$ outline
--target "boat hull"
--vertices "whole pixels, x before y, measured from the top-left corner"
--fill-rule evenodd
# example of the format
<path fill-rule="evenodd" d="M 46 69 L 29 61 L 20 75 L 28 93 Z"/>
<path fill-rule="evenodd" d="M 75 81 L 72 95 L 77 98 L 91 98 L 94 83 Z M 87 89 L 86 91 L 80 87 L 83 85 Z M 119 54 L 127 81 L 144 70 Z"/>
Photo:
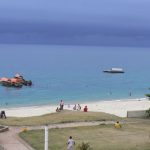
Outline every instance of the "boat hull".
<path fill-rule="evenodd" d="M 102 72 L 107 73 L 124 73 L 124 71 L 120 71 L 110 70 L 105 70 Z"/>
<path fill-rule="evenodd" d="M 2 86 L 8 87 L 12 87 L 21 88 L 23 85 L 20 83 L 13 83 L 5 81 L 1 81 L 3 82 L 0 82 Z"/>

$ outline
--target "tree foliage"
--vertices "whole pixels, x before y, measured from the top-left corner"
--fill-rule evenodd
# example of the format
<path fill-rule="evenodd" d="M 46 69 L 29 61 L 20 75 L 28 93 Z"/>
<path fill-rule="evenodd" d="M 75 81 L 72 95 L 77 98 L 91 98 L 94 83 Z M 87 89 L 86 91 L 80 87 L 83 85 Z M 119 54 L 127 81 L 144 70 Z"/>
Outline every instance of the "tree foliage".
<path fill-rule="evenodd" d="M 147 117 L 150 118 L 150 108 L 147 110 L 146 111 Z"/>
<path fill-rule="evenodd" d="M 149 98 L 150 101 L 150 94 L 145 94 L 145 96 Z"/>

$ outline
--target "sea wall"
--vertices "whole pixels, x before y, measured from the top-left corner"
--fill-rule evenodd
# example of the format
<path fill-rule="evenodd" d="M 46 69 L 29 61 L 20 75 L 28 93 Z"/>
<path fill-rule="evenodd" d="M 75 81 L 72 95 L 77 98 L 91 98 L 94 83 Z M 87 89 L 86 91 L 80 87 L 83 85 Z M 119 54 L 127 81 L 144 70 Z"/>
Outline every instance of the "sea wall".
<path fill-rule="evenodd" d="M 140 110 L 136 111 L 127 111 L 127 117 L 130 118 L 145 118 L 147 116 L 146 111 L 147 110 Z"/>

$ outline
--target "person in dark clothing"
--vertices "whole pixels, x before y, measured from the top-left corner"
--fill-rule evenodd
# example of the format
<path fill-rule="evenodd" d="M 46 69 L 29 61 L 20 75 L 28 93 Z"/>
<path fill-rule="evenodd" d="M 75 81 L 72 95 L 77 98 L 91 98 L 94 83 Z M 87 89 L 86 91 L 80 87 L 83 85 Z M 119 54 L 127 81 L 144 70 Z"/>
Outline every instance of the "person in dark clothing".
<path fill-rule="evenodd" d="M 63 100 L 61 100 L 60 103 L 60 110 L 63 110 L 64 104 Z"/>
<path fill-rule="evenodd" d="M 1 118 L 5 118 L 6 120 L 6 116 L 5 111 L 1 111 L 0 116 Z"/>
<path fill-rule="evenodd" d="M 83 110 L 85 112 L 89 111 L 88 110 L 87 106 L 85 106 Z"/>

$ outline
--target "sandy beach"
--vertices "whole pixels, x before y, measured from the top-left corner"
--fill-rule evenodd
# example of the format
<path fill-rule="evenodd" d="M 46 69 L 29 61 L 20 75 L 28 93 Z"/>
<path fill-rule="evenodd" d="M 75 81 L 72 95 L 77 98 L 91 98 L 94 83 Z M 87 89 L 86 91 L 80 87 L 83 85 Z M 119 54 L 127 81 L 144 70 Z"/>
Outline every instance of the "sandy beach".
<path fill-rule="evenodd" d="M 89 111 L 98 112 L 103 112 L 113 114 L 122 117 L 126 117 L 127 113 L 127 111 L 138 110 L 146 110 L 150 108 L 150 100 L 149 100 L 145 98 L 140 98 L 142 99 L 128 99 L 120 100 L 104 101 L 100 101 L 81 104 L 82 110 L 86 104 L 87 105 Z M 7 116 L 16 117 L 22 117 L 37 116 L 46 114 L 55 112 L 58 106 L 54 105 L 45 105 L 43 106 L 34 106 L 26 107 L 8 108 L 1 108 L 1 110 L 5 110 Z M 71 110 L 73 110 L 73 106 L 75 105 L 71 105 L 65 104 L 64 109 Z"/>

